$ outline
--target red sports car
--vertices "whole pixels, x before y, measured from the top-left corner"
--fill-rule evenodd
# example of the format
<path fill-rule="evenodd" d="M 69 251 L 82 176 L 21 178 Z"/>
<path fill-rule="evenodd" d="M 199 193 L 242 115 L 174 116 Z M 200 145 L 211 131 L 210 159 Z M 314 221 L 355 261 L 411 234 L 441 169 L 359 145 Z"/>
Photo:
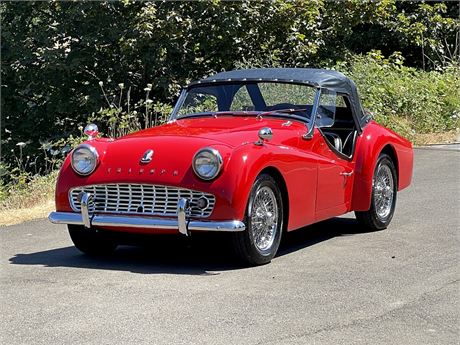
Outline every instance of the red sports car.
<path fill-rule="evenodd" d="M 410 184 L 413 166 L 413 150 L 410 142 L 373 121 L 368 113 L 363 111 L 355 84 L 340 72 L 329 70 L 294 68 L 238 70 L 220 73 L 188 85 L 182 92 L 167 124 L 137 132 L 118 139 L 97 138 L 97 126 L 88 124 L 85 132 L 90 138 L 71 152 L 63 164 L 56 186 L 56 211 L 49 215 L 50 222 L 68 225 L 71 238 L 78 249 L 89 254 L 105 253 L 116 249 L 115 232 L 152 234 L 177 233 L 188 235 L 196 231 L 230 232 L 237 255 L 247 264 L 256 265 L 270 262 L 277 252 L 283 232 L 292 231 L 322 220 L 354 211 L 359 222 L 370 229 L 384 229 L 389 225 L 395 209 L 397 192 Z"/>

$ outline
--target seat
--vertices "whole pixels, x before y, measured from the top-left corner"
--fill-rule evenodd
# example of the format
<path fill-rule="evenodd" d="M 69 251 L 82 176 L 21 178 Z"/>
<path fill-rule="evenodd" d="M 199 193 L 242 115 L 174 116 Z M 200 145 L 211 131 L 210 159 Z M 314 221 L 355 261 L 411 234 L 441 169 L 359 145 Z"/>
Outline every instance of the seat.
<path fill-rule="evenodd" d="M 351 131 L 347 136 L 344 142 L 343 141 L 343 146 L 344 154 L 351 155 L 352 150 L 353 148 L 353 144 L 356 132 L 357 131 Z M 348 145 L 351 144 L 351 146 Z"/>
<path fill-rule="evenodd" d="M 338 152 L 342 152 L 343 147 L 342 144 L 342 140 L 338 134 L 330 132 L 323 132 L 326 138 L 335 148 Z"/>

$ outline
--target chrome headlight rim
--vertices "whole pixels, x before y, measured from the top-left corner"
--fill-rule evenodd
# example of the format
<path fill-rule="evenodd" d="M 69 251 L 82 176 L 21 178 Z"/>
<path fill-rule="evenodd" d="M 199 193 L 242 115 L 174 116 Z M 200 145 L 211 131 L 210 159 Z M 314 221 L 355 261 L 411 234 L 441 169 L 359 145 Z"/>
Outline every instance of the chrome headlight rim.
<path fill-rule="evenodd" d="M 206 148 L 199 149 L 195 154 L 192 161 L 192 168 L 196 176 L 203 180 L 208 181 L 215 179 L 220 173 L 222 169 L 223 164 L 223 160 L 221 155 L 219 151 L 218 150 L 211 147 L 204 147 Z M 211 176 L 204 176 L 200 174 L 197 170 L 196 165 L 196 160 L 199 155 L 205 152 L 212 154 L 216 159 L 217 165 L 217 167 L 216 172 Z"/>
<path fill-rule="evenodd" d="M 78 175 L 83 176 L 87 176 L 93 173 L 97 167 L 99 163 L 99 155 L 95 147 L 91 145 L 87 144 L 80 144 L 73 150 L 71 158 L 71 164 L 72 168 Z M 82 172 L 77 169 L 74 163 L 74 157 L 75 153 L 80 149 L 85 149 L 89 150 L 92 155 L 94 156 L 94 160 L 95 162 L 91 170 L 87 172 Z"/>

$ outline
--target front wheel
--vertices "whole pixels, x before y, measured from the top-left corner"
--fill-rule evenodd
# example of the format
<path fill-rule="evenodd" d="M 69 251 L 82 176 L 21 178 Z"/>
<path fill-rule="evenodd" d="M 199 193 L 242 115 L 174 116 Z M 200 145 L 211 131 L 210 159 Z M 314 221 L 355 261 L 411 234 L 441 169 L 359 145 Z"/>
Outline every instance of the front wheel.
<path fill-rule="evenodd" d="M 372 189 L 371 208 L 367 211 L 356 211 L 355 214 L 358 221 L 368 229 L 372 231 L 386 229 L 390 223 L 394 213 L 396 203 L 397 189 L 397 177 L 395 168 L 393 162 L 389 156 L 383 153 L 379 158 L 374 172 Z"/>
<path fill-rule="evenodd" d="M 99 233 L 92 229 L 87 229 L 83 226 L 75 225 L 68 225 L 69 234 L 76 248 L 82 252 L 86 254 L 95 256 L 98 255 L 106 255 L 111 253 L 115 250 L 117 246 L 116 242 L 104 233 Z"/>
<path fill-rule="evenodd" d="M 235 233 L 233 238 L 235 251 L 238 257 L 245 263 L 249 265 L 260 265 L 269 263 L 276 254 L 281 240 L 283 225 L 283 204 L 280 190 L 275 181 L 270 175 L 264 174 L 260 174 L 257 178 L 252 188 L 247 206 L 245 219 L 246 231 Z"/>

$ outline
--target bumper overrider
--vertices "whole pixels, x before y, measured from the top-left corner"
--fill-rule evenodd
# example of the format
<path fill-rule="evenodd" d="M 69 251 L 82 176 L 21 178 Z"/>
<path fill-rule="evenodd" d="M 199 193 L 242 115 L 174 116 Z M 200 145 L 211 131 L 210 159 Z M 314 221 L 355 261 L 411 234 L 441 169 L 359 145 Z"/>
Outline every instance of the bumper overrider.
<path fill-rule="evenodd" d="M 204 231 L 235 232 L 244 231 L 246 228 L 244 223 L 238 220 L 218 221 L 201 221 L 189 219 L 190 207 L 190 200 L 186 198 L 180 198 L 177 207 L 177 218 L 166 218 L 130 215 L 91 214 L 88 205 L 94 202 L 93 197 L 90 193 L 83 192 L 80 196 L 81 208 L 81 213 L 67 212 L 51 212 L 48 218 L 51 222 L 57 224 L 62 224 L 83 225 L 87 228 L 96 227 L 124 227 L 156 229 L 165 229 L 178 230 L 181 234 L 188 235 L 190 231 Z"/>

